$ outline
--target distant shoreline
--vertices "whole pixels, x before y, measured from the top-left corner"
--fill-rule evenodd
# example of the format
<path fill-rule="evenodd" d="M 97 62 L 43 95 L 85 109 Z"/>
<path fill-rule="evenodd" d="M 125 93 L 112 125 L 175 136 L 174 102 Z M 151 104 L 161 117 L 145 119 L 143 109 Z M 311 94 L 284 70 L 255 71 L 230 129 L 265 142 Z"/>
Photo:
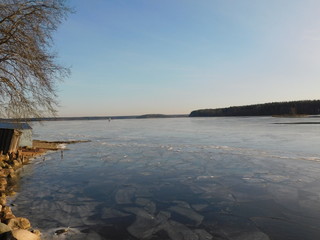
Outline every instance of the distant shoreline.
<path fill-rule="evenodd" d="M 288 125 L 305 125 L 303 124 L 307 125 L 316 124 L 320 124 L 320 122 L 294 122 L 290 123 L 273 123 L 273 124 Z"/>
<path fill-rule="evenodd" d="M 116 120 L 123 119 L 141 119 L 160 118 L 181 118 L 188 117 L 188 114 L 165 115 L 163 115 L 165 114 L 147 114 L 143 115 L 125 116 L 95 116 L 89 117 L 91 116 L 83 117 L 58 117 L 38 118 L 31 118 L 23 119 L 28 122 L 43 121 L 70 121 L 89 120 L 113 120 L 118 119 Z M 0 119 L 0 121 L 13 121 L 16 119 Z"/>
<path fill-rule="evenodd" d="M 31 122 L 54 121 L 82 121 L 103 120 L 109 121 L 113 120 L 130 119 L 135 119 L 139 120 L 144 119 L 154 119 L 177 118 L 191 118 L 188 114 L 167 115 L 159 114 L 148 114 L 144 115 L 124 116 L 98 116 L 76 117 L 59 117 L 37 118 L 31 118 L 23 119 L 23 121 L 27 122 Z M 193 118 L 214 117 L 212 118 L 229 117 L 240 117 L 244 118 L 249 117 L 263 117 L 286 118 L 320 118 L 320 115 L 290 115 L 286 114 L 284 115 L 266 115 L 256 116 L 252 115 L 252 116 L 248 115 L 242 116 L 243 115 L 225 116 L 202 116 L 192 117 Z M 4 122 L 21 121 L 21 119 L 17 120 L 18 119 L 0 119 L 0 122 Z M 300 124 L 304 124 L 303 122 L 301 123 L 297 123 Z M 276 124 L 282 124 L 281 122 Z M 312 122 L 312 123 L 317 124 L 317 123 Z M 290 124 L 295 124 L 293 123 L 289 123 Z M 287 124 L 287 123 L 282 123 L 285 124 Z"/>
<path fill-rule="evenodd" d="M 207 109 L 201 109 L 192 111 L 189 116 L 192 117 L 207 117 L 230 116 L 266 116 L 289 117 L 301 117 L 311 115 L 320 115 L 320 100 L 300 100 L 302 101 L 279 102 L 275 102 L 259 104 L 248 105 L 242 106 L 234 106 L 225 108 Z"/>

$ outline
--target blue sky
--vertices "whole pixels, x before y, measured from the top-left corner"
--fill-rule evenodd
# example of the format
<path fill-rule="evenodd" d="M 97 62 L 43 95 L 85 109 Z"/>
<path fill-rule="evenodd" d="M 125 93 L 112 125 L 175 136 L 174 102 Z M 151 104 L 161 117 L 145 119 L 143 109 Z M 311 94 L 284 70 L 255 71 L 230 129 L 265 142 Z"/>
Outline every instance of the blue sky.
<path fill-rule="evenodd" d="M 69 3 L 75 10 L 55 33 L 53 50 L 58 53 L 58 62 L 71 67 L 72 75 L 63 82 L 58 84 L 59 105 L 59 116 L 95 116 L 134 115 L 150 113 L 177 114 L 186 114 L 195 109 L 224 107 L 268 102 L 313 99 L 320 99 L 320 75 L 320 0 L 238 0 L 69 0 Z"/>

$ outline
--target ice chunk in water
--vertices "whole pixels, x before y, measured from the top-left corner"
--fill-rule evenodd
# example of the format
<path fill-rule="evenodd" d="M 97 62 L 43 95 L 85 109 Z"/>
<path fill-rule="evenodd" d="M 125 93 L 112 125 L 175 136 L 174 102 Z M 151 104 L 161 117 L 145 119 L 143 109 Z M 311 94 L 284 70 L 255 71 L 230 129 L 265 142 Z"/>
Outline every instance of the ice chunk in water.
<path fill-rule="evenodd" d="M 143 206 L 146 211 L 152 214 L 154 214 L 156 211 L 156 204 L 150 200 L 145 198 L 137 198 L 135 202 L 138 205 Z"/>
<path fill-rule="evenodd" d="M 115 201 L 119 204 L 127 204 L 132 203 L 133 197 L 134 199 L 136 189 L 133 187 L 130 186 L 121 188 L 116 192 L 115 197 Z"/>
<path fill-rule="evenodd" d="M 81 229 L 76 228 L 72 228 L 66 227 L 68 228 L 56 228 L 47 230 L 42 232 L 42 239 L 51 240 L 66 240 L 70 239 L 75 240 L 101 240 L 104 239 L 95 232 L 91 231 L 89 233 L 85 233 L 80 230 Z"/>
<path fill-rule="evenodd" d="M 153 216 L 147 213 L 145 210 L 137 208 L 127 208 L 125 209 L 137 215 L 135 222 L 132 225 L 127 228 L 128 232 L 134 236 L 139 239 L 146 239 L 150 237 L 154 234 L 163 229 L 163 223 L 167 222 L 168 218 L 170 218 L 170 213 L 166 212 L 160 212 L 157 216 Z"/>
<path fill-rule="evenodd" d="M 122 212 L 118 210 L 110 208 L 103 208 L 102 211 L 101 218 L 106 219 L 112 218 L 125 217 L 130 215 L 130 214 Z"/>
<path fill-rule="evenodd" d="M 134 236 L 139 239 L 145 239 L 150 237 L 157 231 L 154 229 L 157 225 L 157 223 L 156 219 L 155 219 L 150 216 L 150 218 L 148 218 L 141 216 L 137 216 L 135 221 L 132 225 L 127 228 L 128 232 Z"/>
<path fill-rule="evenodd" d="M 213 236 L 205 230 L 203 229 L 197 229 L 193 231 L 198 235 L 199 239 L 200 240 L 212 240 L 213 238 Z"/>
<path fill-rule="evenodd" d="M 163 224 L 163 230 L 165 230 L 168 234 L 171 240 L 200 240 L 199 236 L 194 232 L 184 225 L 174 221 L 170 220 Z"/>
<path fill-rule="evenodd" d="M 206 204 L 193 204 L 192 207 L 194 209 L 197 211 L 200 211 L 204 209 L 210 205 Z"/>
<path fill-rule="evenodd" d="M 148 219 L 154 219 L 154 216 L 148 212 L 144 209 L 142 208 L 132 207 L 128 207 L 123 209 L 128 212 L 129 212 L 141 217 Z"/>
<path fill-rule="evenodd" d="M 270 239 L 267 235 L 262 232 L 258 232 L 259 231 L 255 232 L 250 232 L 246 233 L 246 232 L 240 234 L 240 235 L 233 238 L 231 239 L 238 240 L 270 240 Z"/>
<path fill-rule="evenodd" d="M 184 207 L 177 206 L 173 206 L 168 209 L 179 214 L 191 220 L 197 226 L 201 224 L 203 220 L 204 217 L 195 211 L 193 209 Z"/>

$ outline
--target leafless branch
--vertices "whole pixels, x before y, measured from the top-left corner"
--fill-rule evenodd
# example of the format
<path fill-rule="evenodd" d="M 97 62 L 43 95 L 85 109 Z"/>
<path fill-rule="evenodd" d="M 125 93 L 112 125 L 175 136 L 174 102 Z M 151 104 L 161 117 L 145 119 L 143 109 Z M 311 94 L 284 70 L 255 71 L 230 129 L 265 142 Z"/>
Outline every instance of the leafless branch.
<path fill-rule="evenodd" d="M 19 118 L 34 117 L 38 117 L 50 114 L 55 115 L 57 103 L 56 100 L 56 83 L 70 73 L 68 69 L 56 63 L 56 59 L 54 54 L 50 52 L 50 47 L 52 43 L 52 33 L 71 10 L 65 5 L 65 0 L 2 0 L 0 4 L 0 117 Z"/>

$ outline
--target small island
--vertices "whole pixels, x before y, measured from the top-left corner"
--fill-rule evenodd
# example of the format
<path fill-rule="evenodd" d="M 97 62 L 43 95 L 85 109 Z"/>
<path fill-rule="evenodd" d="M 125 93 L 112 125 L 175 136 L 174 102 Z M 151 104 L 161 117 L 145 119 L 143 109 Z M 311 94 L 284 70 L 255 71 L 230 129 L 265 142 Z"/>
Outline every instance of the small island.
<path fill-rule="evenodd" d="M 296 117 L 310 115 L 316 115 L 320 114 L 320 100 L 305 100 L 301 101 L 279 102 L 266 103 L 242 106 L 234 106 L 226 108 L 208 109 L 203 109 L 192 111 L 188 117 L 208 117 L 231 116 L 275 116 L 282 117 L 280 116 L 289 117 Z"/>

